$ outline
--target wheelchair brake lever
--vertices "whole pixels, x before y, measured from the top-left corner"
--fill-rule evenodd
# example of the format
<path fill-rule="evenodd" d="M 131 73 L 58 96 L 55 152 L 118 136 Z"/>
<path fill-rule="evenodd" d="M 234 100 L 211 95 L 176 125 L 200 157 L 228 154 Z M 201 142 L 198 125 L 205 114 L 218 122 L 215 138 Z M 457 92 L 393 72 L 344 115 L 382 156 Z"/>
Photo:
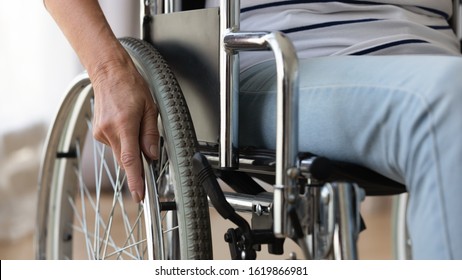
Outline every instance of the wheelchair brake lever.
<path fill-rule="evenodd" d="M 212 204 L 217 211 L 223 218 L 228 219 L 246 232 L 250 232 L 251 230 L 249 223 L 243 218 L 235 212 L 234 208 L 229 204 L 225 197 L 224 193 L 219 185 L 214 172 L 209 163 L 206 157 L 197 151 L 193 157 L 193 170 L 197 177 L 198 183 L 202 185 L 208 196 Z"/>

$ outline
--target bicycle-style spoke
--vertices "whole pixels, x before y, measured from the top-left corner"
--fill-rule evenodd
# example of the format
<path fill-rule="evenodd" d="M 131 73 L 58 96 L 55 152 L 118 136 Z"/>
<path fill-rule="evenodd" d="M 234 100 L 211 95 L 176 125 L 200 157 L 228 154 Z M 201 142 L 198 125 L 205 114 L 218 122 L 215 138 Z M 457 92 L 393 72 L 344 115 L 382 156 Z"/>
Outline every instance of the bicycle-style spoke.
<path fill-rule="evenodd" d="M 83 233 L 85 239 L 85 243 L 87 250 L 86 250 L 88 257 L 88 259 L 94 259 L 94 256 L 91 256 L 91 253 L 94 252 L 94 249 L 90 247 L 92 245 L 89 242 L 88 238 L 89 234 L 88 233 L 87 228 L 84 224 L 84 220 L 82 216 L 85 214 L 79 216 L 78 212 L 79 213 L 74 201 L 71 197 L 68 197 L 69 203 L 75 214 L 75 219 L 76 217 L 80 225 L 80 227 L 78 227 L 74 225 L 72 225 L 73 229 L 79 229 L 80 232 Z"/>
<path fill-rule="evenodd" d="M 164 148 L 161 153 L 160 162 L 161 167 L 156 180 L 156 185 L 160 188 L 164 188 L 158 191 L 158 199 L 159 203 L 174 201 L 170 188 L 174 183 L 172 182 L 174 175 L 170 173 L 174 171 L 170 167 L 170 161 L 166 152 Z M 171 242 L 174 235 L 178 234 L 179 226 L 173 224 L 173 217 L 176 216 L 176 211 L 164 211 L 160 213 L 160 224 L 162 233 L 165 237 L 167 247 L 170 246 L 170 242 Z M 165 198 L 162 194 L 167 195 Z"/>
<path fill-rule="evenodd" d="M 182 195 L 189 192 L 192 175 L 191 166 L 185 157 L 194 151 L 194 135 L 179 86 L 160 55 L 143 42 L 132 39 L 123 39 L 123 43 L 136 62 L 136 66 L 154 80 L 168 83 L 172 87 L 163 87 L 148 80 L 154 102 L 161 108 L 168 108 L 167 115 L 161 110 L 159 117 L 161 131 L 161 138 L 158 164 L 145 163 L 145 170 L 148 198 L 141 206 L 133 203 L 128 192 L 126 174 L 118 164 L 109 147 L 92 139 L 92 121 L 94 110 L 93 90 L 88 75 L 83 75 L 70 89 L 56 118 L 51 131 L 44 161 L 44 170 L 41 174 L 39 212 L 43 218 L 39 223 L 40 236 L 38 250 L 40 257 L 70 259 L 78 258 L 101 259 L 124 259 L 129 258 L 142 259 L 146 257 L 175 258 L 183 257 L 192 258 L 202 257 L 202 250 L 191 250 L 208 243 L 190 238 L 198 235 L 210 238 L 202 225 L 209 215 L 196 207 L 206 204 L 201 194 L 193 193 L 193 197 L 184 196 L 177 200 L 176 195 Z M 177 206 L 181 211 L 160 209 L 163 203 L 171 204 L 180 202 Z M 182 128 L 182 133 L 187 139 L 180 138 L 178 134 L 170 135 L 178 128 Z M 169 118 L 170 111 L 187 113 L 173 118 Z M 186 183 L 176 185 L 177 181 Z M 183 213 L 192 213 L 188 217 Z"/>
<path fill-rule="evenodd" d="M 120 196 L 120 187 L 119 189 L 118 187 L 114 189 L 114 192 L 112 204 L 109 214 L 109 219 L 108 226 L 105 232 L 104 233 L 103 237 L 105 241 L 103 249 L 103 256 L 107 255 L 106 254 L 107 248 L 107 241 L 109 238 L 112 228 L 113 219 L 116 205 L 117 205 L 117 201 L 119 196 Z"/>
<path fill-rule="evenodd" d="M 67 199 L 74 214 L 74 218 L 75 222 L 72 226 L 75 232 L 82 236 L 88 259 L 104 259 L 116 255 L 118 259 L 124 255 L 133 258 L 140 259 L 144 250 L 138 246 L 146 239 L 139 233 L 142 232 L 141 219 L 143 207 L 139 208 L 132 224 L 129 212 L 125 206 L 123 190 L 126 183 L 126 174 L 122 170 L 118 164 L 114 164 L 114 169 L 110 168 L 110 165 L 106 158 L 107 152 L 107 146 L 92 139 L 87 141 L 93 152 L 92 161 L 94 177 L 94 188 L 89 188 L 85 182 L 85 175 L 81 164 L 84 160 L 80 147 L 82 147 L 79 141 L 75 141 L 74 145 L 76 152 L 76 164 L 74 170 L 77 179 L 76 192 L 78 200 L 77 205 L 71 191 Z M 109 183 L 110 187 L 113 191 L 112 203 L 107 218 L 103 217 L 102 208 L 102 194 L 105 188 L 105 182 Z M 112 228 L 114 224 L 114 215 L 117 215 L 117 221 L 124 227 L 125 237 L 118 241 L 118 246 L 112 236 Z M 86 118 L 87 131 L 91 131 L 92 127 L 90 119 Z M 121 248 L 132 252 L 131 253 L 125 252 Z M 121 231 L 116 231 L 120 235 Z M 109 249 L 112 253 L 107 253 Z M 118 255 L 113 253 L 118 251 Z"/>
<path fill-rule="evenodd" d="M 95 254 L 94 256 L 95 251 L 93 250 L 91 246 L 91 242 L 88 231 L 87 219 L 86 212 L 85 193 L 84 188 L 80 187 L 79 186 L 78 192 L 80 196 L 80 203 L 82 211 L 81 222 L 82 229 L 84 230 L 84 234 L 85 242 L 87 250 L 87 254 L 92 258 L 96 258 Z M 80 144 L 78 140 L 75 143 L 77 158 L 80 159 L 81 157 Z M 81 171 L 81 163 L 79 160 L 78 163 L 77 169 Z M 91 257 L 90 254 L 94 254 Z M 80 176 L 79 179 L 80 181 Z"/>
<path fill-rule="evenodd" d="M 180 226 L 176 226 L 174 227 L 173 227 L 169 229 L 163 231 L 164 234 L 171 232 L 178 229 L 179 227 Z"/>
<path fill-rule="evenodd" d="M 86 184 L 84 179 L 85 175 L 81 165 L 83 158 L 80 150 L 81 146 L 77 140 L 75 144 L 78 163 L 74 171 L 78 180 L 77 193 L 80 201 L 77 206 L 72 197 L 68 198 L 74 213 L 76 224 L 72 226 L 75 232 L 82 234 L 84 240 L 88 259 L 106 259 L 110 258 L 121 259 L 125 257 L 141 259 L 147 254 L 146 238 L 143 232 L 144 228 L 142 224 L 143 207 L 139 206 L 135 219 L 131 220 L 127 209 L 123 190 L 126 185 L 126 173 L 120 168 L 114 156 L 108 163 L 107 146 L 92 139 L 90 146 L 93 152 L 92 161 L 94 177 L 94 188 L 89 188 Z M 164 193 L 157 196 L 159 203 L 171 201 L 172 197 L 170 188 L 172 177 L 168 156 L 163 148 L 162 155 L 162 163 L 157 171 L 155 178 L 158 186 L 163 186 Z M 163 239 L 169 239 L 168 235 L 179 230 L 178 225 L 171 226 L 172 222 L 167 220 L 169 211 L 163 211 L 159 217 L 162 235 L 166 235 Z M 105 210 L 107 217 L 103 217 L 102 206 L 102 194 L 106 187 L 106 182 L 113 192 L 112 201 L 109 208 Z M 112 237 L 115 215 L 123 228 L 122 232 L 119 228 L 118 233 L 125 232 L 125 238 L 120 239 L 116 242 Z M 88 130 L 91 131 L 92 127 L 91 122 L 87 117 L 86 121 Z M 94 228 L 89 229 L 91 220 Z M 90 211 L 92 216 L 87 216 Z"/>
<path fill-rule="evenodd" d="M 97 192 L 101 191 L 101 186 L 103 179 L 103 174 L 107 176 L 113 189 L 118 194 L 114 198 L 118 205 L 122 214 L 122 218 L 124 226 L 126 233 L 127 239 L 131 239 L 131 242 L 135 242 L 135 238 L 132 234 L 131 231 L 132 226 L 130 225 L 129 216 L 124 205 L 124 201 L 122 193 L 122 187 L 124 186 L 126 179 L 126 174 L 122 172 L 120 167 L 115 160 L 115 157 L 113 157 L 115 176 L 115 181 L 114 179 L 106 159 L 106 146 L 97 142 L 98 141 L 93 141 L 94 145 L 94 150 L 95 174 L 100 174 L 95 179 L 97 187 Z M 114 202 L 111 211 L 111 216 L 113 215 L 115 210 L 116 205 Z M 108 236 L 108 232 L 111 230 L 109 229 L 105 231 L 105 235 Z M 91 130 L 91 122 L 87 122 L 87 123 Z M 139 251 L 135 253 L 139 256 Z M 97 165 L 98 161 L 101 164 Z M 122 245 L 125 246 L 126 244 Z"/>
<path fill-rule="evenodd" d="M 94 243 L 93 248 L 96 248 L 90 251 L 94 253 L 93 259 L 99 259 L 99 250 L 95 250 L 100 246 L 99 244 L 102 238 L 99 238 L 100 228 L 106 229 L 107 227 L 101 215 L 100 206 L 100 197 L 97 191 L 97 201 L 95 202 L 89 189 L 85 183 L 83 178 L 82 169 L 79 163 L 78 165 L 74 170 L 78 179 L 78 193 L 80 193 L 81 207 L 82 217 L 79 218 L 81 225 L 82 230 L 85 234 L 85 239 L 88 247 L 90 240 L 89 236 L 91 236 L 88 232 L 87 219 L 87 212 L 89 211 L 86 206 L 90 206 L 95 220 L 94 227 L 94 232 L 92 236 Z M 79 212 L 76 207 L 74 202 L 73 205 L 73 209 L 76 216 Z M 77 158 L 81 159 L 81 154 L 79 148 L 77 148 Z M 115 246 L 112 237 L 109 241 Z M 80 147 L 77 143 L 75 147 Z M 68 198 L 73 201 L 71 197 Z M 80 163 L 81 160 L 77 161 Z"/>
<path fill-rule="evenodd" d="M 115 253 L 116 252 L 122 253 L 133 259 L 137 259 L 137 257 L 133 255 L 132 255 L 128 252 L 124 251 L 123 249 L 118 247 L 113 244 L 110 244 L 109 246 L 114 249 Z M 78 227 L 74 226 L 73 229 L 78 232 L 83 233 L 84 233 L 80 227 Z M 100 242 L 104 241 L 101 238 Z M 113 253 L 111 253 L 111 256 L 115 254 Z M 142 242 L 146 240 L 144 240 L 139 241 Z M 106 257 L 108 257 L 107 255 Z"/>
<path fill-rule="evenodd" d="M 138 234 L 140 230 L 139 225 L 140 227 L 140 222 L 143 211 L 141 211 L 143 210 L 139 211 L 138 218 L 137 216 L 136 220 L 133 225 L 127 238 L 123 244 L 122 247 L 126 248 L 130 248 L 134 247 L 132 246 L 133 244 L 137 244 L 138 245 L 142 243 L 138 242 L 137 243 L 133 238 L 133 232 L 135 231 L 136 227 L 138 227 Z M 137 247 L 136 249 L 137 254 L 139 257 L 141 256 Z M 130 243 L 130 239 L 133 239 L 133 240 L 131 244 Z M 120 256 L 120 253 L 117 257 L 118 260 Z M 138 236 L 139 238 L 137 239 L 140 239 L 140 236 Z M 130 245 L 126 246 L 127 244 L 130 244 Z M 142 207 L 141 209 L 143 209 Z M 131 236 L 132 238 L 130 238 Z M 124 247 L 125 245 L 126 247 Z"/>
<path fill-rule="evenodd" d="M 123 247 L 106 256 L 108 258 L 113 256 L 117 254 L 119 254 L 119 256 L 123 253 L 127 253 L 126 250 L 138 246 L 138 245 L 146 242 L 146 240 L 141 240 L 133 244 L 131 244 L 125 247 Z M 132 257 L 134 259 L 138 259 L 140 258 L 136 258 L 133 254 Z M 119 258 L 120 257 L 116 258 L 119 259 Z"/>

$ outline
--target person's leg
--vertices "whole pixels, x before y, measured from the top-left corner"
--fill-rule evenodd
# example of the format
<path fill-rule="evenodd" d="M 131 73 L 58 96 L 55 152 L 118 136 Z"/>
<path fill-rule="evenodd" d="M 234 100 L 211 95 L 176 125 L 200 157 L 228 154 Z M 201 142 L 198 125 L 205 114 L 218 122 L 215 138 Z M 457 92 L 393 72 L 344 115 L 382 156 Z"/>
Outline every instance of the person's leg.
<path fill-rule="evenodd" d="M 413 256 L 420 259 L 444 259 L 451 258 L 462 259 L 462 201 L 462 81 L 460 77 L 462 70 L 462 59 L 454 57 L 398 56 L 394 57 L 336 57 L 309 59 L 300 62 L 300 149 L 339 160 L 360 164 L 407 185 L 410 195 L 408 223 L 413 244 Z M 275 146 L 275 70 L 270 63 L 263 63 L 241 73 L 240 120 L 240 146 L 250 145 L 271 148 Z"/>

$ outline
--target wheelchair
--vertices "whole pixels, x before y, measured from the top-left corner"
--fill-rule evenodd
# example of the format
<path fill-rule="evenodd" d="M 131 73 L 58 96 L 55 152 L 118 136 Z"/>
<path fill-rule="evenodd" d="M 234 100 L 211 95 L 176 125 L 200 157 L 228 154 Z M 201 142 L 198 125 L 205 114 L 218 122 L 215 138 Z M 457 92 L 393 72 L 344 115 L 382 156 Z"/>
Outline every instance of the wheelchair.
<path fill-rule="evenodd" d="M 291 42 L 281 32 L 248 32 L 239 30 L 239 0 L 222 0 L 219 8 L 178 11 L 171 1 L 142 1 L 143 39 L 122 38 L 121 42 L 150 86 L 153 99 L 159 108 L 159 158 L 154 161 L 143 159 L 146 194 L 145 200 L 139 206 L 131 201 L 124 172 L 113 157 L 110 148 L 92 139 L 93 89 L 86 72 L 76 78 L 64 99 L 49 132 L 39 179 L 39 197 L 37 215 L 36 259 L 213 259 L 213 247 L 228 246 L 231 259 L 254 259 L 265 244 L 269 253 L 285 259 L 358 259 L 357 238 L 363 227 L 360 211 L 360 202 L 368 195 L 398 195 L 406 192 L 405 187 L 366 168 L 348 163 L 334 161 L 296 150 L 298 136 L 297 117 L 297 58 Z M 275 57 L 278 73 L 276 151 L 239 146 L 237 121 L 238 71 L 237 63 L 240 51 L 271 50 Z M 395 249 L 398 258 L 410 258 L 410 246 L 405 227 L 406 197 L 401 197 L 395 212 Z M 234 226 L 222 232 L 220 240 L 212 240 L 210 216 L 211 207 Z M 298 253 L 285 254 L 284 245 L 289 238 L 298 246 Z M 193 28 L 205 31 L 192 34 L 187 31 Z M 456 12 L 460 4 L 455 0 Z M 252 218 L 243 218 L 244 213 Z"/>

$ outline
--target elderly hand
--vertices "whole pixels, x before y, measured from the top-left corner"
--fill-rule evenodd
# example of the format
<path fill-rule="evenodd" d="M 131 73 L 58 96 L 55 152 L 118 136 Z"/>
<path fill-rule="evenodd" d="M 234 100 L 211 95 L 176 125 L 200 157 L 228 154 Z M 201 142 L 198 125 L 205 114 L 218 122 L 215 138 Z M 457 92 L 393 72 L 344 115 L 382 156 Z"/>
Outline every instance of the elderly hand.
<path fill-rule="evenodd" d="M 144 197 L 143 163 L 141 157 L 141 151 L 150 159 L 157 158 L 158 149 L 157 145 L 159 135 L 157 129 L 157 110 L 146 82 L 130 61 L 124 65 L 113 65 L 109 63 L 103 67 L 94 75 L 93 84 L 95 95 L 95 109 L 93 123 L 93 136 L 99 141 L 110 146 L 120 165 L 126 172 L 128 185 L 133 198 L 136 202 L 140 202 Z"/>
<path fill-rule="evenodd" d="M 97 0 L 77 1 L 43 0 L 47 8 L 78 55 L 80 60 L 88 72 L 95 92 L 94 137 L 101 142 L 112 147 L 114 153 L 121 167 L 125 169 L 130 190 L 135 201 L 140 202 L 144 197 L 144 189 L 143 170 L 141 158 L 141 151 L 149 158 L 156 158 L 158 137 L 157 124 L 157 109 L 153 101 L 148 87 L 142 76 L 138 72 L 130 57 L 113 33 L 101 9 Z"/>

